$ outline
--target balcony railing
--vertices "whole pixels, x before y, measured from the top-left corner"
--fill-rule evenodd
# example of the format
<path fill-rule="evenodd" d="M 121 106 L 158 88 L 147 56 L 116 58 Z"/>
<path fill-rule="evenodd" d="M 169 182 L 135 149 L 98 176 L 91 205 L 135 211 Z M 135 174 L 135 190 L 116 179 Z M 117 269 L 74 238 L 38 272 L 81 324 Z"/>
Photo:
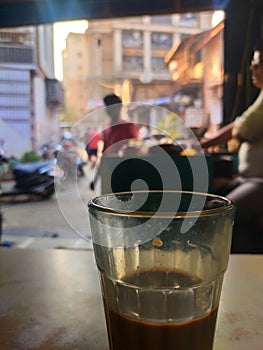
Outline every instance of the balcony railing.
<path fill-rule="evenodd" d="M 35 64 L 35 56 L 33 48 L 28 46 L 12 45 L 1 45 L 0 43 L 0 63 L 17 64 L 22 64 L 31 65 L 31 66 Z"/>
<path fill-rule="evenodd" d="M 61 83 L 56 79 L 48 79 L 48 78 L 45 80 L 46 84 L 46 102 L 49 107 L 57 107 L 55 108 L 62 107 L 64 104 L 64 91 Z"/>

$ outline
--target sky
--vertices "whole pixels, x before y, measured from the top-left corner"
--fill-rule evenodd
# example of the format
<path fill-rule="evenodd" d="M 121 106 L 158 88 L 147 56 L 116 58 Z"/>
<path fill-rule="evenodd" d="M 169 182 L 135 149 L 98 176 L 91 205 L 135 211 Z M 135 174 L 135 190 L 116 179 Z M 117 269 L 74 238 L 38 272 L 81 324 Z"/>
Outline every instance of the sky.
<path fill-rule="evenodd" d="M 55 73 L 55 77 L 59 80 L 61 81 L 63 77 L 62 61 L 62 57 L 61 54 L 66 45 L 66 38 L 68 34 L 68 33 L 72 32 L 77 33 L 84 33 L 88 26 L 88 22 L 85 20 L 81 20 L 79 21 L 72 21 L 58 22 L 54 23 L 54 45 Z"/>

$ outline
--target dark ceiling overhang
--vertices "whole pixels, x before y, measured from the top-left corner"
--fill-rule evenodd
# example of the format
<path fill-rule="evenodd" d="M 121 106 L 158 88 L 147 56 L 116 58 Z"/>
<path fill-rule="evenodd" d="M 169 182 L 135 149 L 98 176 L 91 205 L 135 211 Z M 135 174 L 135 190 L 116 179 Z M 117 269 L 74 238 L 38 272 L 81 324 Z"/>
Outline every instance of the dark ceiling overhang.
<path fill-rule="evenodd" d="M 225 9 L 225 7 L 228 2 L 227 0 L 164 0 L 160 1 L 154 0 L 0 0 L 0 27 L 7 27 L 42 24 L 50 23 L 67 20 L 107 18 L 142 15 L 158 15 L 172 13 L 182 13 L 200 11 Z"/>

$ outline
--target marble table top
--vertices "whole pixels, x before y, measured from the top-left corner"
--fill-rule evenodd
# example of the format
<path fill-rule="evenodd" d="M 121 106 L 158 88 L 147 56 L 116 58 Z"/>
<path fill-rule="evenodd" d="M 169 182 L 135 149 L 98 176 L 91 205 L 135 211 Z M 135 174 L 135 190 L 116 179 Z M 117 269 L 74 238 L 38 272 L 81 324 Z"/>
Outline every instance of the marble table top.
<path fill-rule="evenodd" d="M 92 251 L 56 250 L 32 250 L 8 248 L 0 248 L 0 349 L 9 350 L 19 349 L 50 350 L 71 349 L 108 350 L 107 336 L 100 291 L 97 272 Z M 263 255 L 231 255 L 223 286 L 216 332 L 214 350 L 263 350 L 263 275 L 262 271 L 263 263 Z"/>

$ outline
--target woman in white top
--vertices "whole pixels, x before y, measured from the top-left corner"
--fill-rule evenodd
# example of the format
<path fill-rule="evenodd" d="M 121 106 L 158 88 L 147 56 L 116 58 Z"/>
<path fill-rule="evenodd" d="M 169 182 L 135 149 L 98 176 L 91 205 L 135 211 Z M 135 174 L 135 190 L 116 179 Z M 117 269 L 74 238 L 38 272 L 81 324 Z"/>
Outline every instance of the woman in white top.
<path fill-rule="evenodd" d="M 203 148 L 207 148 L 219 144 L 225 143 L 232 138 L 236 138 L 240 144 L 238 155 L 239 167 L 239 177 L 232 181 L 221 194 L 225 195 L 235 203 L 237 208 L 232 245 L 232 253 L 263 253 L 263 226 L 261 222 L 263 219 L 263 39 L 255 47 L 251 64 L 252 80 L 254 85 L 260 89 L 259 95 L 253 104 L 231 123 L 220 129 L 213 138 L 200 140 Z"/>

